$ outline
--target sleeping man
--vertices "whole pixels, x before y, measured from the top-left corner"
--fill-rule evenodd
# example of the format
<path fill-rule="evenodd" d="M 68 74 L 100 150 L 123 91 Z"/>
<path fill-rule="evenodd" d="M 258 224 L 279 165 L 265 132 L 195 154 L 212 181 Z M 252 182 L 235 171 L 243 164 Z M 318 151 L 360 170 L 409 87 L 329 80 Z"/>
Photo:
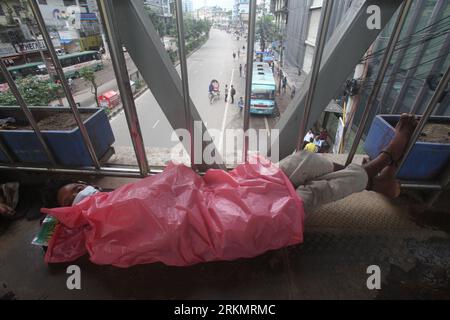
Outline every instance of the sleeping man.
<path fill-rule="evenodd" d="M 161 262 L 167 265 L 184 266 L 204 262 L 254 257 L 267 251 L 303 243 L 304 217 L 323 205 L 365 190 L 373 190 L 391 198 L 399 197 L 400 185 L 395 179 L 396 166 L 403 154 L 417 123 L 415 116 L 404 114 L 397 125 L 395 137 L 386 149 L 376 158 L 361 166 L 353 164 L 345 168 L 331 162 L 321 155 L 302 151 L 289 156 L 276 165 L 261 157 L 256 162 L 243 164 L 229 172 L 221 170 L 210 170 L 202 178 L 187 166 L 171 164 L 161 173 L 121 187 L 111 192 L 101 192 L 97 189 L 82 183 L 67 184 L 58 190 L 56 197 L 59 208 L 42 209 L 43 213 L 50 215 L 59 222 L 49 241 L 45 259 L 48 263 L 72 261 L 87 253 L 93 263 L 127 267 L 138 264 Z"/>

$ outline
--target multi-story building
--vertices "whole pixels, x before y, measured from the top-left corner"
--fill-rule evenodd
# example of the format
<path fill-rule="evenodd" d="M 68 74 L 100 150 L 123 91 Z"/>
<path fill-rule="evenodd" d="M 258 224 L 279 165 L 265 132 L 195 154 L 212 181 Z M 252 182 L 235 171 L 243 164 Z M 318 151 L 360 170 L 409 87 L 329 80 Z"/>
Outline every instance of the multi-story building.
<path fill-rule="evenodd" d="M 174 2 L 176 1 L 172 0 L 145 0 L 144 2 L 145 6 L 149 8 L 154 12 L 160 16 L 164 18 L 169 19 L 173 17 Z"/>
<path fill-rule="evenodd" d="M 288 0 L 271 0 L 270 7 L 272 13 L 274 14 L 275 18 L 275 22 L 280 31 L 285 29 L 288 17 Z"/>
<path fill-rule="evenodd" d="M 183 3 L 183 11 L 186 13 L 192 13 L 194 10 L 193 5 L 193 1 L 191 0 L 184 0 Z"/>
<path fill-rule="evenodd" d="M 210 6 L 206 6 L 198 9 L 196 11 L 195 16 L 194 14 L 195 19 L 202 20 L 207 20 L 214 24 L 225 26 L 227 26 L 232 22 L 230 21 L 231 17 L 229 15 L 227 10 L 218 6 L 208 7 Z"/>
<path fill-rule="evenodd" d="M 284 53 L 285 63 L 293 67 L 298 68 L 299 72 L 309 73 L 311 69 L 313 60 L 317 36 L 319 28 L 322 10 L 323 0 L 317 0 L 295 1 L 287 1 L 287 12 L 281 5 L 278 15 L 281 27 L 285 20 L 285 51 Z M 341 22 L 345 15 L 353 0 L 341 0 L 336 2 L 336 6 L 333 10 L 328 37 L 331 36 L 332 30 L 335 30 L 336 26 Z M 276 2 L 283 6 L 285 1 L 281 1 L 277 0 Z"/>
<path fill-rule="evenodd" d="M 39 0 L 38 3 L 45 22 L 48 28 L 58 32 L 63 49 L 67 52 L 74 52 L 86 50 L 98 50 L 103 44 L 101 34 L 101 30 L 100 23 L 98 19 L 98 8 L 95 0 Z"/>
<path fill-rule="evenodd" d="M 39 32 L 31 11 L 24 3 L 18 0 L 5 0 L 0 2 L 0 55 L 9 66 L 18 65 L 42 60 L 41 52 L 46 51 L 46 47 L 42 39 L 38 36 Z M 50 30 L 50 35 L 53 41 L 55 48 L 60 48 L 59 34 Z"/>

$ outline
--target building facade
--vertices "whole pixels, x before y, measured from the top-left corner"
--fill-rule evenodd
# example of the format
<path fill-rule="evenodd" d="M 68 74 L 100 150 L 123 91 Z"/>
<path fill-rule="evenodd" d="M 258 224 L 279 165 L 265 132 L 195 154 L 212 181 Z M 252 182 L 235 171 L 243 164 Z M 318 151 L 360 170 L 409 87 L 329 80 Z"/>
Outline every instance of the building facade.
<path fill-rule="evenodd" d="M 275 18 L 275 22 L 279 30 L 285 30 L 286 24 L 287 24 L 288 12 L 288 0 L 271 0 L 270 7 L 271 12 L 274 14 Z"/>
<path fill-rule="evenodd" d="M 98 50 L 103 44 L 101 33 L 101 28 L 98 16 L 98 8 L 95 0 L 39 0 L 38 3 L 45 22 L 48 28 L 58 33 L 60 38 L 62 48 L 68 53 L 89 50 Z"/>
<path fill-rule="evenodd" d="M 298 68 L 299 72 L 309 73 L 311 69 L 313 60 L 317 36 L 319 29 L 323 3 L 323 0 L 314 0 L 296 1 L 290 0 L 286 1 L 276 0 L 272 7 L 282 31 L 285 23 L 284 31 L 285 39 L 284 63 L 292 67 Z M 335 2 L 328 34 L 328 38 L 344 18 L 347 11 L 354 0 L 341 0 Z"/>
<path fill-rule="evenodd" d="M 184 0 L 183 3 L 183 11 L 186 13 L 192 13 L 194 11 L 193 2 L 192 0 Z"/>
<path fill-rule="evenodd" d="M 42 53 L 46 51 L 45 43 L 39 35 L 39 31 L 34 19 L 31 11 L 28 6 L 24 6 L 22 1 L 14 0 L 5 0 L 0 2 L 0 56 L 8 66 L 14 66 L 33 62 L 42 61 Z M 61 45 L 58 33 L 53 30 L 49 32 L 56 49 L 60 49 Z"/>

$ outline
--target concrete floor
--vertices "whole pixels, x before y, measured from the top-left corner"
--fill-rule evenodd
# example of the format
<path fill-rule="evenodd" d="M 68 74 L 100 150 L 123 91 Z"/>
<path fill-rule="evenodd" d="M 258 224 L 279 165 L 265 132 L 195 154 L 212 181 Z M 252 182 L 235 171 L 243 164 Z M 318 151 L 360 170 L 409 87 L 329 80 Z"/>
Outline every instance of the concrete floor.
<path fill-rule="evenodd" d="M 364 192 L 320 209 L 307 219 L 304 244 L 268 253 L 253 259 L 203 264 L 185 268 L 167 267 L 161 264 L 143 265 L 126 269 L 92 265 L 85 256 L 75 263 L 81 268 L 81 290 L 68 290 L 66 286 L 68 264 L 48 265 L 44 263 L 42 250 L 29 244 L 39 227 L 39 222 L 22 220 L 11 223 L 0 222 L 0 298 L 7 299 L 398 299 L 402 298 L 437 299 L 450 299 L 450 214 L 444 210 L 417 213 L 410 205 L 410 199 L 406 197 L 394 203 L 372 192 Z M 382 290 L 368 290 L 366 284 L 368 276 L 366 272 L 368 265 L 377 265 L 381 268 Z"/>

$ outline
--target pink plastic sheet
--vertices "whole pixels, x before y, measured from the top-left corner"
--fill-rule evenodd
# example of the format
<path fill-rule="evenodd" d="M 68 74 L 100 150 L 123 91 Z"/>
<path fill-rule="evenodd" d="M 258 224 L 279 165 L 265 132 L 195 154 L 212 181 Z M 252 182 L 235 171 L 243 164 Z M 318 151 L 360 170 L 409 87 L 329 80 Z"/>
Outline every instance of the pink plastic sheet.
<path fill-rule="evenodd" d="M 96 194 L 71 207 L 41 210 L 45 213 L 53 215 L 61 222 L 50 242 L 45 258 L 48 263 L 72 261 L 87 253 L 93 263 L 127 267 L 139 264 L 159 262 L 174 266 L 185 266 L 203 262 L 253 257 L 268 251 L 303 242 L 303 225 L 304 215 L 303 204 L 285 174 L 267 159 L 259 158 L 256 163 L 239 165 L 234 171 L 209 170 L 203 178 L 184 165 L 170 164 L 163 173 L 121 187 L 112 192 Z"/>

